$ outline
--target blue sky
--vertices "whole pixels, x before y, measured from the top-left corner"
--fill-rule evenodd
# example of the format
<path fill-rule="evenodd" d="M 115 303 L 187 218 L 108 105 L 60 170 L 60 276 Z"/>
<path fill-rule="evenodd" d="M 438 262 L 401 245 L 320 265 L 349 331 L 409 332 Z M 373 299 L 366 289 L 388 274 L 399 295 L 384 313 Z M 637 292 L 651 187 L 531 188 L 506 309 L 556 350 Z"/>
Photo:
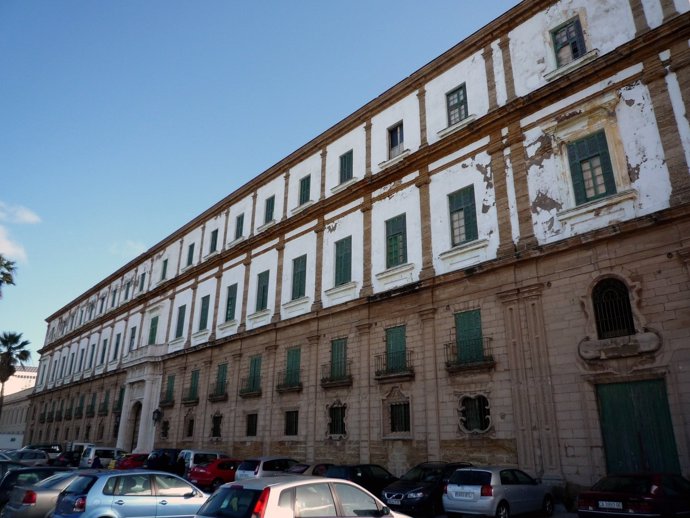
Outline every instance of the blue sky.
<path fill-rule="evenodd" d="M 280 1 L 274 0 L 0 0 L 0 253 L 17 262 L 16 286 L 6 286 L 0 304 L 0 331 L 22 332 L 34 352 L 31 364 L 36 364 L 45 336 L 45 319 L 108 275 L 313 138 L 518 3 L 514 0 L 417 0 Z"/>

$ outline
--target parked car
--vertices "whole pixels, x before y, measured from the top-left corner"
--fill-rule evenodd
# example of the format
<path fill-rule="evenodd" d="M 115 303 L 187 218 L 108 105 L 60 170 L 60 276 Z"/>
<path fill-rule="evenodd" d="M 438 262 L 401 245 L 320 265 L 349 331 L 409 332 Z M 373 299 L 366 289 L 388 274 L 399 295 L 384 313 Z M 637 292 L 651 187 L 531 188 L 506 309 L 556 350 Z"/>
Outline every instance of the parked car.
<path fill-rule="evenodd" d="M 443 506 L 447 515 L 460 514 L 489 515 L 498 518 L 508 518 L 512 515 L 540 511 L 547 516 L 553 515 L 553 499 L 548 487 L 519 469 L 507 467 L 473 467 L 456 470 L 450 478 L 443 495 Z"/>
<path fill-rule="evenodd" d="M 21 448 L 23 450 L 27 449 L 40 450 L 45 451 L 48 455 L 51 462 L 55 460 L 63 451 L 62 445 L 59 443 L 41 443 L 37 444 L 32 444 L 26 445 Z"/>
<path fill-rule="evenodd" d="M 438 514 L 442 514 L 443 508 L 442 500 L 443 490 L 451 475 L 458 469 L 473 466 L 469 463 L 463 462 L 448 463 L 444 462 L 426 462 L 417 465 L 404 474 L 400 479 L 385 487 L 382 492 L 382 501 L 391 508 L 415 516 L 421 515 L 434 517 Z"/>
<path fill-rule="evenodd" d="M 111 460 L 115 459 L 121 454 L 126 452 L 119 448 L 113 447 L 89 446 L 84 449 L 80 459 L 79 466 L 81 468 L 92 468 L 97 457 L 100 463 L 100 467 L 106 468 Z"/>
<path fill-rule="evenodd" d="M 304 517 L 334 517 L 341 516 L 406 518 L 405 515 L 393 512 L 372 494 L 352 482 L 340 479 L 306 477 L 298 475 L 284 475 L 275 477 L 248 479 L 221 486 L 198 511 L 196 518 L 291 518 L 295 516 Z"/>
<path fill-rule="evenodd" d="M 74 468 L 61 467 L 57 466 L 35 466 L 31 467 L 24 467 L 10 470 L 5 474 L 0 482 L 0 510 L 8 502 L 11 490 L 17 486 L 25 486 L 34 484 L 59 472 L 73 470 Z"/>
<path fill-rule="evenodd" d="M 44 450 L 23 449 L 7 452 L 7 455 L 14 461 L 20 462 L 26 466 L 41 466 L 48 465 L 50 460 L 48 455 Z"/>
<path fill-rule="evenodd" d="M 690 515 L 690 481 L 677 474 L 661 473 L 631 473 L 627 474 L 614 474 L 603 477 L 589 490 L 579 493 L 577 504 L 577 510 L 579 518 L 606 517 L 617 517 L 664 516 L 669 517 Z"/>
<path fill-rule="evenodd" d="M 172 448 L 158 448 L 160 449 L 155 449 L 150 453 L 143 466 L 146 469 L 157 470 L 175 473 L 177 468 L 176 463 L 179 454 L 181 450 Z"/>
<path fill-rule="evenodd" d="M 59 493 L 80 473 L 76 470 L 61 471 L 32 485 L 19 485 L 10 492 L 9 500 L 3 509 L 0 518 L 44 518 L 53 510 Z"/>
<path fill-rule="evenodd" d="M 249 478 L 253 478 L 275 476 L 283 474 L 289 468 L 299 461 L 290 458 L 278 456 L 264 456 L 243 460 L 240 464 L 237 469 L 235 476 L 235 480 L 241 480 Z"/>
<path fill-rule="evenodd" d="M 208 464 L 210 461 L 218 459 L 222 457 L 228 457 L 228 455 L 222 452 L 206 450 L 196 450 L 182 449 L 178 456 L 178 464 L 181 458 L 184 466 L 184 472 L 179 474 L 185 478 L 188 478 L 188 474 L 190 469 L 198 465 Z M 182 471 L 182 467 L 180 467 L 180 471 Z"/>
<path fill-rule="evenodd" d="M 58 497 L 52 518 L 97 518 L 105 516 L 112 518 L 129 518 L 140 517 L 191 518 L 208 498 L 207 494 L 175 474 L 146 470 L 84 470 L 62 491 Z"/>
<path fill-rule="evenodd" d="M 131 469 L 142 468 L 149 455 L 148 453 L 135 453 L 131 454 L 122 454 L 119 458 L 115 459 L 114 468 L 112 469 L 117 469 L 122 470 Z"/>
<path fill-rule="evenodd" d="M 327 471 L 329 467 L 333 465 L 329 463 L 317 463 L 313 464 L 305 463 L 299 463 L 295 464 L 286 470 L 286 474 L 294 474 L 314 476 L 325 476 Z"/>
<path fill-rule="evenodd" d="M 372 464 L 356 464 L 354 465 L 334 465 L 329 467 L 326 473 L 327 477 L 337 478 L 349 480 L 358 484 L 379 497 L 383 488 L 399 479 L 393 475 L 380 465 Z"/>
<path fill-rule="evenodd" d="M 16 461 L 12 460 L 8 460 L 0 459 L 0 481 L 10 469 L 15 469 L 19 468 L 26 467 L 26 465 Z"/>
<path fill-rule="evenodd" d="M 58 466 L 69 466 L 76 467 L 79 465 L 80 457 L 80 452 L 74 451 L 63 451 L 53 462 L 52 464 Z"/>
<path fill-rule="evenodd" d="M 207 464 L 197 465 L 191 468 L 188 473 L 187 479 L 194 484 L 202 488 L 210 488 L 214 491 L 223 484 L 234 481 L 237 468 L 242 460 L 227 458 L 220 458 L 211 461 Z"/>

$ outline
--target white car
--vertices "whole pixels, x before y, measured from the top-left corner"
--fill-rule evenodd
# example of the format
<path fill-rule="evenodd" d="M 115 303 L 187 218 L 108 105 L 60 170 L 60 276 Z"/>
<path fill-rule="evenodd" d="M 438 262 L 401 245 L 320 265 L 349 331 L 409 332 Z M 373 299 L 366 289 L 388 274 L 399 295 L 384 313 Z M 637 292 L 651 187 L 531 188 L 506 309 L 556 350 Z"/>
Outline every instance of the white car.
<path fill-rule="evenodd" d="M 347 480 L 297 475 L 285 475 L 276 477 L 254 478 L 225 484 L 218 489 L 197 512 L 196 518 L 284 518 L 307 517 L 313 518 L 326 517 L 372 517 L 408 518 L 403 514 L 393 512 L 382 502 L 360 486 Z"/>

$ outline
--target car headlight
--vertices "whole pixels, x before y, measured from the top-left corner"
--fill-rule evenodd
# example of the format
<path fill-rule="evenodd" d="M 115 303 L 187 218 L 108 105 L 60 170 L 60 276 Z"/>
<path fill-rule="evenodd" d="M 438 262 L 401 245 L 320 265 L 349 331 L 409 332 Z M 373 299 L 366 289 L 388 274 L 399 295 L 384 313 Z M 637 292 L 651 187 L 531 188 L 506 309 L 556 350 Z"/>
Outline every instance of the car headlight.
<path fill-rule="evenodd" d="M 420 499 L 425 497 L 428 495 L 422 490 L 417 490 L 419 491 L 414 491 L 407 493 L 406 498 L 411 499 Z"/>

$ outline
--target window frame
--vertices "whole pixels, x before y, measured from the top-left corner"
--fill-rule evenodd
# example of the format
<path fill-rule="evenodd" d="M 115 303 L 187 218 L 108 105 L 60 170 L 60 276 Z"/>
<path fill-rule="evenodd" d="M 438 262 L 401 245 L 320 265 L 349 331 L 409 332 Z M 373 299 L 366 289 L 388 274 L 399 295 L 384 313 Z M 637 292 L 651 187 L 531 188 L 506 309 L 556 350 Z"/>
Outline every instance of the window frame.
<path fill-rule="evenodd" d="M 182 338 L 184 335 L 184 327 L 186 315 L 186 304 L 183 304 L 178 307 L 176 324 L 175 333 L 175 339 Z"/>
<path fill-rule="evenodd" d="M 334 244 L 334 251 L 335 255 L 334 264 L 334 286 L 340 286 L 348 283 L 352 281 L 352 237 L 351 235 L 338 240 Z"/>
<path fill-rule="evenodd" d="M 311 173 L 299 179 L 298 194 L 298 206 L 304 205 L 310 201 L 311 195 Z"/>
<path fill-rule="evenodd" d="M 292 259 L 292 279 L 291 300 L 296 300 L 305 297 L 306 291 L 306 281 L 307 259 L 307 254 L 302 255 Z"/>
<path fill-rule="evenodd" d="M 466 119 L 469 115 L 466 86 L 466 83 L 463 83 L 447 93 L 446 94 L 447 127 L 452 127 Z M 457 96 L 458 100 L 456 104 L 457 108 L 452 108 L 451 101 L 453 96 Z M 458 111 L 457 121 L 453 119 L 452 113 L 453 109 Z"/>
<path fill-rule="evenodd" d="M 585 135 L 581 136 L 566 143 L 567 161 L 570 169 L 571 185 L 576 206 L 580 206 L 597 200 L 610 197 L 618 193 L 618 188 L 610 150 L 605 128 L 601 128 Z M 598 157 L 601 170 L 601 177 L 604 188 L 603 192 L 597 192 L 590 196 L 587 192 L 587 182 L 582 167 L 583 162 L 591 160 Z"/>
<path fill-rule="evenodd" d="M 200 304 L 201 302 L 199 317 L 199 325 L 198 332 L 207 331 L 209 326 L 209 319 L 210 299 L 210 295 L 205 295 L 201 297 Z"/>
<path fill-rule="evenodd" d="M 211 254 L 217 251 L 218 239 L 218 230 L 217 228 L 213 230 L 212 231 L 210 236 L 209 253 L 210 254 Z"/>
<path fill-rule="evenodd" d="M 399 156 L 405 151 L 404 132 L 404 121 L 401 120 L 387 129 L 388 145 L 388 159 L 393 159 Z"/>
<path fill-rule="evenodd" d="M 275 202 L 275 195 L 272 195 L 265 199 L 264 216 L 264 224 L 269 224 L 274 220 Z"/>
<path fill-rule="evenodd" d="M 186 266 L 188 267 L 193 265 L 194 259 L 194 253 L 195 243 L 192 243 L 188 245 L 187 257 L 187 261 Z"/>
<path fill-rule="evenodd" d="M 237 300 L 238 282 L 228 286 L 227 289 L 226 299 L 225 320 L 227 322 L 235 320 L 235 316 L 237 308 Z"/>
<path fill-rule="evenodd" d="M 299 435 L 299 410 L 286 410 L 284 416 L 285 420 L 284 435 L 292 437 Z"/>
<path fill-rule="evenodd" d="M 268 305 L 270 281 L 270 270 L 266 270 L 257 274 L 257 279 L 256 302 L 255 308 L 256 312 L 262 311 L 268 309 Z"/>
<path fill-rule="evenodd" d="M 550 31 L 551 40 L 553 47 L 555 61 L 557 70 L 575 61 L 585 55 L 588 51 L 581 22 L 579 16 L 575 16 L 551 30 Z M 562 63 L 559 54 L 560 50 L 566 47 L 570 48 L 571 60 Z M 558 42 L 558 34 L 564 30 L 566 33 L 566 40 Z M 571 36 L 567 34 L 570 27 L 573 27 L 575 34 Z"/>
<path fill-rule="evenodd" d="M 353 169 L 354 161 L 353 156 L 354 158 L 353 148 L 339 156 L 339 185 L 346 183 L 348 181 L 353 179 L 354 175 L 354 167 Z"/>
<path fill-rule="evenodd" d="M 407 252 L 406 212 L 385 220 L 385 238 L 386 248 L 385 252 L 386 262 L 386 269 L 392 268 L 406 264 L 408 259 Z"/>
<path fill-rule="evenodd" d="M 235 222 L 235 226 L 234 239 L 237 240 L 244 236 L 244 216 L 245 216 L 244 212 L 236 216 Z"/>
<path fill-rule="evenodd" d="M 478 239 L 478 234 L 476 210 L 476 202 L 474 190 L 474 185 L 470 184 L 447 195 L 448 202 L 450 234 L 452 247 L 459 246 Z M 456 239 L 460 233 L 460 229 L 456 227 L 457 222 L 453 216 L 462 212 L 462 239 Z"/>

